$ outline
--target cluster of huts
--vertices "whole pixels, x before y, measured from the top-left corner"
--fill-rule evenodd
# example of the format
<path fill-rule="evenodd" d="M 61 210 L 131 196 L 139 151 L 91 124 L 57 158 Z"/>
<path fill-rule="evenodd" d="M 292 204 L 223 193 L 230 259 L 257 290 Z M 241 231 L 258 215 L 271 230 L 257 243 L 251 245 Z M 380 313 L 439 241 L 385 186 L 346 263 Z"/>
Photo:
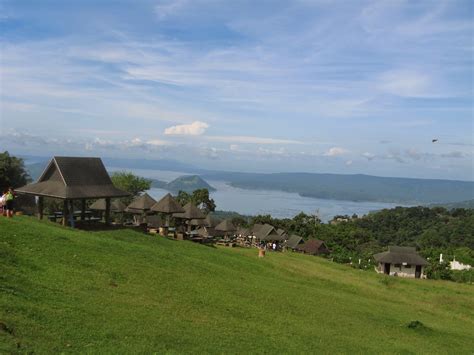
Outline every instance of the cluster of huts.
<path fill-rule="evenodd" d="M 323 241 L 315 239 L 305 240 L 301 237 L 276 228 L 268 224 L 256 224 L 249 228 L 238 228 L 228 219 L 221 221 L 211 215 L 206 215 L 198 208 L 191 203 L 182 206 L 169 194 L 157 201 L 147 194 L 143 194 L 125 206 L 119 198 L 128 197 L 129 193 L 116 188 L 113 184 L 100 158 L 66 157 L 54 157 L 36 182 L 17 189 L 16 193 L 35 196 L 38 218 L 43 219 L 44 197 L 63 200 L 62 210 L 49 216 L 50 219 L 62 221 L 63 225 L 74 225 L 76 220 L 83 222 L 92 222 L 102 218 L 106 225 L 111 225 L 111 213 L 127 213 L 135 217 L 124 225 L 141 226 L 151 232 L 174 236 L 178 239 L 188 239 L 201 242 L 211 241 L 221 244 L 265 248 L 275 250 L 292 250 L 313 255 L 328 254 L 329 250 Z M 413 248 L 399 247 L 390 247 L 388 251 L 374 256 L 377 263 L 376 271 L 389 275 L 407 277 L 424 278 L 424 267 L 428 264 Z M 87 208 L 87 200 L 95 201 Z M 97 211 L 103 216 L 97 217 L 93 211 Z M 79 201 L 80 209 L 76 212 L 77 201 Z"/>

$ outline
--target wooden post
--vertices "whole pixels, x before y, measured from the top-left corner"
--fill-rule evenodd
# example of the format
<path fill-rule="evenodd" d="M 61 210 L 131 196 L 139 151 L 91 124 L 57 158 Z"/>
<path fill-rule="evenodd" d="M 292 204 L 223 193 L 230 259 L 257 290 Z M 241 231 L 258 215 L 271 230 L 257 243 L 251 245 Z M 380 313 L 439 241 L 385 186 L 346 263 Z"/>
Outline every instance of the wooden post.
<path fill-rule="evenodd" d="M 62 225 L 65 226 L 67 225 L 68 209 L 68 201 L 66 198 L 63 202 L 63 214 Z"/>
<path fill-rule="evenodd" d="M 74 211 L 74 204 L 73 200 L 70 200 L 70 205 L 69 216 L 70 226 L 71 228 L 75 228 Z"/>
<path fill-rule="evenodd" d="M 44 197 L 40 196 L 38 198 L 38 219 L 42 220 L 43 218 L 44 201 Z"/>
<path fill-rule="evenodd" d="M 106 225 L 110 225 L 110 214 L 111 204 L 111 200 L 110 198 L 106 198 L 105 201 L 106 201 L 105 218 L 105 223 Z"/>
<path fill-rule="evenodd" d="M 84 221 L 85 219 L 86 202 L 85 198 L 84 200 L 83 198 L 81 201 L 81 221 Z"/>

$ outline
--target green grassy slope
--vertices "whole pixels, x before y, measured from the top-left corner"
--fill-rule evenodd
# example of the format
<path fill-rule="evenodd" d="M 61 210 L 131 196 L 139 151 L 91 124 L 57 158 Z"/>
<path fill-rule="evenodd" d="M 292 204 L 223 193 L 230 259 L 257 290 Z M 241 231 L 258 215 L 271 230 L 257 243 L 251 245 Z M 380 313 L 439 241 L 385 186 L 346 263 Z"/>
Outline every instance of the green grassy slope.
<path fill-rule="evenodd" d="M 268 353 L 335 352 L 362 353 L 472 353 L 474 349 L 474 290 L 472 286 L 439 281 L 390 279 L 374 274 L 355 270 L 319 258 L 289 253 L 270 254 L 265 259 L 258 259 L 256 250 L 214 248 L 139 234 L 133 231 L 91 232 L 75 231 L 25 217 L 10 219 L 0 218 L 0 352 L 40 353 L 63 352 L 97 353 L 184 352 Z M 413 320 L 420 320 L 427 328 L 411 329 L 406 325 Z"/>

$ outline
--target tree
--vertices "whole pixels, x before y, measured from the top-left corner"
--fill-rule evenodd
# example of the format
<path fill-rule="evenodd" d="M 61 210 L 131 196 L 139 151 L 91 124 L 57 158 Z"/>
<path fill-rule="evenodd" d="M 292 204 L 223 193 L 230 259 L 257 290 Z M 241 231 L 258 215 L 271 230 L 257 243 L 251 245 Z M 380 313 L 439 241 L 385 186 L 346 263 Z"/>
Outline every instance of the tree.
<path fill-rule="evenodd" d="M 4 153 L 0 153 L 0 187 L 2 191 L 10 187 L 16 188 L 27 184 L 29 180 L 28 174 L 25 168 L 23 159 L 12 156 L 6 151 Z"/>
<path fill-rule="evenodd" d="M 188 193 L 184 191 L 180 190 L 176 198 L 177 201 L 183 206 L 187 204 L 187 203 L 191 201 L 191 195 Z"/>
<path fill-rule="evenodd" d="M 211 199 L 209 193 L 208 189 L 204 188 L 202 189 L 198 189 L 194 191 L 190 194 L 184 191 L 179 191 L 179 192 L 176 198 L 179 203 L 184 206 L 186 204 L 190 202 L 197 206 L 197 207 L 201 209 L 206 213 L 210 212 L 215 211 L 216 205 L 213 199 Z"/>
<path fill-rule="evenodd" d="M 207 213 L 215 211 L 216 205 L 213 199 L 211 199 L 209 194 L 209 190 L 205 188 L 201 189 L 194 190 L 190 200 L 198 207 L 202 209 L 205 213 Z"/>
<path fill-rule="evenodd" d="M 115 186 L 120 189 L 124 191 L 129 192 L 132 196 L 124 200 L 125 203 L 130 202 L 133 198 L 137 196 L 143 192 L 150 189 L 152 181 L 141 177 L 137 176 L 130 172 L 123 171 L 121 172 L 114 172 L 111 176 L 112 181 Z"/>

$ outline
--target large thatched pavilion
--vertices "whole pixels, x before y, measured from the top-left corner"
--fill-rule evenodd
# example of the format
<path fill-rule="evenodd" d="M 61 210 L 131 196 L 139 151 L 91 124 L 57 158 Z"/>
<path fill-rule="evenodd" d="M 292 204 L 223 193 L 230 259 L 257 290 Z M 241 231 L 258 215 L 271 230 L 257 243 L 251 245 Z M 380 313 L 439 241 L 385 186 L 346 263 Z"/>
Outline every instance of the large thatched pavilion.
<path fill-rule="evenodd" d="M 72 215 L 74 211 L 72 202 L 76 200 L 81 201 L 81 219 L 85 220 L 86 200 L 91 199 L 105 199 L 105 220 L 106 224 L 110 224 L 111 199 L 116 198 L 130 196 L 127 192 L 117 189 L 113 184 L 100 158 L 72 157 L 53 157 L 40 177 L 37 182 L 27 185 L 15 190 L 21 194 L 32 195 L 38 197 L 38 218 L 43 219 L 43 202 L 45 197 L 59 199 L 63 200 L 63 225 L 67 225 L 68 215 L 72 221 Z"/>

